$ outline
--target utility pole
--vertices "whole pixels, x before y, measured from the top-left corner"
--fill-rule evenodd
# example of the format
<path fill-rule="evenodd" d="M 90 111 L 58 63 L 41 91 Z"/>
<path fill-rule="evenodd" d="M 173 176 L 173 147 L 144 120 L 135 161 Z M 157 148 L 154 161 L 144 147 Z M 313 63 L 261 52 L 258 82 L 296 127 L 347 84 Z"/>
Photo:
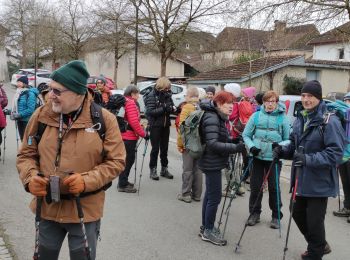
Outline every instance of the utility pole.
<path fill-rule="evenodd" d="M 37 87 L 37 28 L 38 24 L 33 24 L 34 30 L 34 87 Z"/>
<path fill-rule="evenodd" d="M 134 0 L 133 3 L 135 7 L 136 11 L 136 16 L 135 23 L 136 21 L 135 28 L 135 46 L 134 63 L 134 85 L 137 86 L 137 78 L 138 56 L 138 35 L 139 15 L 139 8 L 141 4 L 141 0 Z"/>

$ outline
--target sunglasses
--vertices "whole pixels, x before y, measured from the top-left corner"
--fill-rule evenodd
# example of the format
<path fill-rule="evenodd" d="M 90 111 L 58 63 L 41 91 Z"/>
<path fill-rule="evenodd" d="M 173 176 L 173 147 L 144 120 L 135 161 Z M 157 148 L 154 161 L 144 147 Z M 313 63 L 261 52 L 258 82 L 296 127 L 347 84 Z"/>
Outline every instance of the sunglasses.
<path fill-rule="evenodd" d="M 62 93 L 70 90 L 66 89 L 67 90 L 61 90 L 53 88 L 49 88 L 48 91 L 51 92 L 52 91 L 55 96 L 61 96 Z"/>

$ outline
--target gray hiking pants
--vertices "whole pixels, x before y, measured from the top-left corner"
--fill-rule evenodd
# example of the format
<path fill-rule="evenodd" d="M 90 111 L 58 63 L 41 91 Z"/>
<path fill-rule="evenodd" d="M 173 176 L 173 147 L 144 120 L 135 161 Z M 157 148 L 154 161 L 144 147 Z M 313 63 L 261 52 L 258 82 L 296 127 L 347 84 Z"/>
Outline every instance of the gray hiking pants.
<path fill-rule="evenodd" d="M 60 223 L 52 221 L 46 220 L 41 220 L 39 227 L 39 250 L 40 260 L 57 260 L 63 242 L 68 232 L 68 242 L 71 260 L 83 260 L 87 259 L 86 256 L 84 244 L 84 239 L 80 223 Z M 96 256 L 96 251 L 97 241 L 100 231 L 100 219 L 98 221 L 86 223 L 85 224 L 86 233 L 90 250 L 90 256 L 91 260 L 95 260 Z"/>
<path fill-rule="evenodd" d="M 182 155 L 183 161 L 182 188 L 182 195 L 185 196 L 190 196 L 195 199 L 199 200 L 201 198 L 202 190 L 202 173 L 200 169 L 198 167 L 198 160 L 193 159 L 186 150 Z"/>

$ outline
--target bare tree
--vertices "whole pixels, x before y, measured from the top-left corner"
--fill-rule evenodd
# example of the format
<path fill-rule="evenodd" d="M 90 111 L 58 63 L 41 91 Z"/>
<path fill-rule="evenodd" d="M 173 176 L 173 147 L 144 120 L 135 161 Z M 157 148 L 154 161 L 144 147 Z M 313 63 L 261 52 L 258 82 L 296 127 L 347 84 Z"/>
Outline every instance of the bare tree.
<path fill-rule="evenodd" d="M 149 36 L 152 44 L 158 48 L 161 58 L 161 75 L 165 77 L 166 71 L 166 65 L 167 61 L 178 47 L 186 31 L 190 26 L 202 21 L 204 18 L 225 12 L 227 0 L 141 0 L 140 12 L 141 14 L 140 21 L 140 25 L 142 28 L 142 32 Z"/>
<path fill-rule="evenodd" d="M 3 15 L 3 22 L 6 26 L 9 31 L 7 44 L 15 49 L 19 50 L 21 54 L 21 67 L 25 68 L 27 65 L 28 53 L 30 50 L 30 43 L 28 40 L 32 31 L 32 25 L 35 21 L 37 12 L 33 12 L 39 10 L 39 6 L 37 4 L 35 0 L 13 0 L 11 1 L 5 1 L 4 6 L 6 10 Z"/>
<path fill-rule="evenodd" d="M 62 26 L 62 32 L 64 36 L 64 40 L 66 44 L 69 57 L 73 59 L 79 59 L 81 56 L 84 44 L 88 41 L 87 40 L 95 35 L 95 30 L 96 24 L 93 16 L 89 15 L 88 11 L 90 8 L 85 1 L 81 0 L 65 0 L 60 3 L 61 17 L 60 22 Z"/>
<path fill-rule="evenodd" d="M 98 40 L 103 47 L 106 54 L 113 53 L 114 59 L 114 80 L 116 83 L 118 73 L 119 59 L 130 50 L 133 46 L 133 39 L 129 33 L 132 23 L 130 17 L 130 13 L 133 11 L 129 9 L 131 7 L 129 2 L 125 0 L 104 0 L 97 5 L 97 8 L 94 12 L 97 16 L 99 18 L 97 26 L 98 34 Z"/>

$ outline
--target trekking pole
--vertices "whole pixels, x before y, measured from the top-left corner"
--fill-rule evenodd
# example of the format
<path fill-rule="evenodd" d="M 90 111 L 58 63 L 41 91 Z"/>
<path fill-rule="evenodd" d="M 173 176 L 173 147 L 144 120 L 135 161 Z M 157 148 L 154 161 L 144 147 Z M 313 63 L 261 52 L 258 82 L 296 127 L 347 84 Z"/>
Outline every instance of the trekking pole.
<path fill-rule="evenodd" d="M 232 189 L 231 194 L 231 196 L 230 201 L 227 207 L 225 212 L 226 216 L 224 227 L 222 235 L 222 238 L 224 238 L 228 221 L 229 215 L 230 210 L 233 199 L 234 199 L 239 188 L 245 178 L 250 171 L 251 166 L 253 161 L 253 157 L 251 158 L 250 159 L 247 167 L 240 178 L 240 182 L 239 183 L 234 191 Z"/>
<path fill-rule="evenodd" d="M 142 162 L 141 167 L 141 168 L 139 179 L 138 190 L 138 194 L 139 196 L 141 182 L 143 167 L 145 157 L 146 153 L 149 140 L 149 139 L 145 141 L 145 145 L 144 149 Z"/>
<path fill-rule="evenodd" d="M 288 251 L 288 243 L 290 230 L 292 217 L 294 211 L 294 207 L 296 202 L 296 195 L 298 184 L 299 177 L 302 170 L 302 166 L 300 165 L 296 165 L 295 163 L 296 171 L 294 186 L 292 192 L 291 200 L 290 215 L 288 223 L 285 246 L 283 251 L 283 260 L 285 260 L 287 249 Z M 301 146 L 299 146 L 298 152 L 301 153 L 303 153 L 304 148 Z"/>
<path fill-rule="evenodd" d="M 238 155 L 233 155 L 231 154 L 229 158 L 229 159 L 231 162 L 231 167 L 230 171 L 229 180 L 226 187 L 225 194 L 224 202 L 222 208 L 219 220 L 218 221 L 218 229 L 220 229 L 220 225 L 222 224 L 222 218 L 228 194 L 230 188 L 233 175 L 234 165 L 234 161 L 233 157 Z"/>
<path fill-rule="evenodd" d="M 2 159 L 4 165 L 5 162 L 5 158 L 6 144 L 6 139 L 7 135 L 6 128 L 5 126 L 4 131 L 3 146 L 3 157 Z"/>
<path fill-rule="evenodd" d="M 41 210 L 43 198 L 42 196 L 37 196 L 36 210 L 35 221 L 35 247 L 33 256 L 33 260 L 38 260 L 39 258 L 39 227 L 41 219 Z M 42 173 L 38 173 L 38 176 L 43 177 L 45 176 Z"/>
<path fill-rule="evenodd" d="M 338 183 L 338 206 L 339 212 L 341 209 L 341 205 L 340 190 L 340 186 Z M 337 167 L 338 176 L 338 180 L 339 182 L 339 178 L 340 174 L 339 171 L 339 167 Z"/>
<path fill-rule="evenodd" d="M 279 236 L 281 239 L 281 223 L 280 206 L 280 195 L 279 182 L 278 165 L 278 161 L 276 161 L 275 168 L 275 178 L 276 186 L 277 198 L 277 202 L 278 218 L 279 232 Z"/>
<path fill-rule="evenodd" d="M 19 140 L 18 127 L 17 120 L 15 120 L 16 135 L 16 137 L 17 151 L 18 151 L 19 144 Z"/>
<path fill-rule="evenodd" d="M 134 169 L 135 173 L 134 174 L 134 183 L 136 183 L 137 167 L 137 154 L 138 148 L 142 141 L 142 138 L 139 143 L 136 145 L 135 150 L 135 156 Z"/>
<path fill-rule="evenodd" d="M 88 241 L 85 228 L 84 221 L 84 216 L 81 204 L 79 195 L 74 197 L 76 198 L 75 199 L 77 207 L 78 215 L 80 222 L 81 227 L 83 235 L 84 243 L 85 252 L 87 259 L 87 260 L 91 260 L 90 253 L 90 249 L 88 243 Z"/>
<path fill-rule="evenodd" d="M 238 250 L 240 246 L 240 243 L 244 235 L 246 229 L 248 225 L 248 221 L 251 216 L 253 215 L 254 211 L 254 210 L 263 191 L 264 187 L 265 184 L 270 174 L 274 164 L 275 164 L 275 160 L 274 158 L 272 162 L 266 175 L 263 180 L 263 182 L 262 184 L 256 200 L 253 205 L 252 210 L 247 219 L 245 223 L 244 228 L 241 234 L 238 242 L 236 245 L 235 252 L 237 253 Z"/>

